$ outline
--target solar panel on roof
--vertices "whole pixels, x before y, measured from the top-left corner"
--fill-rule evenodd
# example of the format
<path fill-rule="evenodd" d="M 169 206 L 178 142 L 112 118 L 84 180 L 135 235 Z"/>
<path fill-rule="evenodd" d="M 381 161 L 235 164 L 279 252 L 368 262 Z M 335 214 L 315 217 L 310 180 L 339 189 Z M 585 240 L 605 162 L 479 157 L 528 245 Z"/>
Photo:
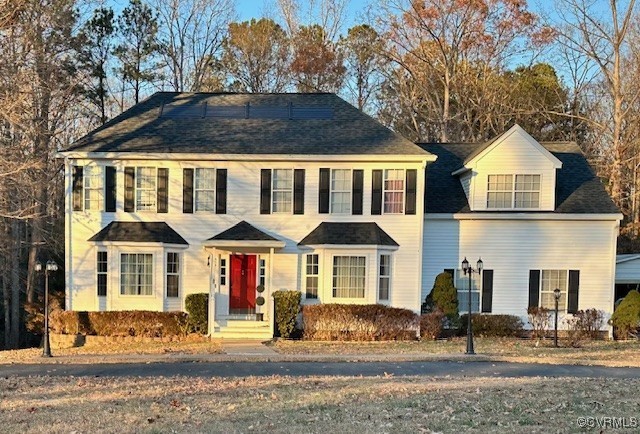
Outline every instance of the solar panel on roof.
<path fill-rule="evenodd" d="M 290 105 L 286 106 L 267 106 L 235 105 L 213 106 L 203 103 L 190 104 L 168 103 L 162 107 L 160 116 L 167 118 L 208 118 L 231 119 L 282 119 L 305 120 L 325 120 L 333 118 L 333 109 L 330 107 L 299 107 Z"/>
<path fill-rule="evenodd" d="M 161 113 L 161 117 L 172 118 L 200 118 L 204 116 L 205 112 L 206 105 L 201 103 L 197 104 L 184 104 L 170 103 L 163 105 Z"/>
<path fill-rule="evenodd" d="M 246 118 L 246 106 L 207 106 L 206 110 L 205 117 L 210 118 L 218 118 L 237 119 L 241 119 Z"/>

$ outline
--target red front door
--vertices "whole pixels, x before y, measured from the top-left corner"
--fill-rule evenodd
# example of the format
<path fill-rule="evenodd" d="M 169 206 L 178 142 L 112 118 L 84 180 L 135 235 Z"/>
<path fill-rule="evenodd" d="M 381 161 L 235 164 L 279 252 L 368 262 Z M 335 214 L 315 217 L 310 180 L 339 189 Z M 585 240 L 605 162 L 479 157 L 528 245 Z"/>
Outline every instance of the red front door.
<path fill-rule="evenodd" d="M 256 255 L 247 255 L 239 254 L 237 255 L 231 255 L 230 305 L 230 314 L 242 314 L 255 312 L 256 283 Z"/>

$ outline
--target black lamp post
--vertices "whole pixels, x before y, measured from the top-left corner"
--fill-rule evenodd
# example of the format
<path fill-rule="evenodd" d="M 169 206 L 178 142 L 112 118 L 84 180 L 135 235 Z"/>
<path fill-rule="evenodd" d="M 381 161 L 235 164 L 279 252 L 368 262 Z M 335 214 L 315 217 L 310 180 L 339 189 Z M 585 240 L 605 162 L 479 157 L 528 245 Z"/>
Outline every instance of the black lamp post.
<path fill-rule="evenodd" d="M 52 357 L 50 346 L 49 333 L 49 273 L 58 270 L 58 266 L 55 261 L 51 260 L 47 260 L 45 267 L 45 285 L 44 308 L 44 336 L 43 353 L 43 357 Z M 38 261 L 35 265 L 35 271 L 42 272 L 42 264 Z"/>
<path fill-rule="evenodd" d="M 470 265 L 468 261 L 465 257 L 462 263 L 462 268 L 465 275 L 468 275 L 468 312 L 467 335 L 467 346 L 465 354 L 471 355 L 475 355 L 474 348 L 473 340 L 472 323 L 472 304 L 471 300 L 472 292 L 472 273 L 476 271 L 479 275 L 482 271 L 483 267 L 483 262 L 480 258 L 477 262 L 477 268 L 474 270 Z"/>
<path fill-rule="evenodd" d="M 552 292 L 554 293 L 555 307 L 555 311 L 554 332 L 554 346 L 558 348 L 558 320 L 559 304 L 559 300 L 561 296 L 561 290 L 557 288 Z"/>

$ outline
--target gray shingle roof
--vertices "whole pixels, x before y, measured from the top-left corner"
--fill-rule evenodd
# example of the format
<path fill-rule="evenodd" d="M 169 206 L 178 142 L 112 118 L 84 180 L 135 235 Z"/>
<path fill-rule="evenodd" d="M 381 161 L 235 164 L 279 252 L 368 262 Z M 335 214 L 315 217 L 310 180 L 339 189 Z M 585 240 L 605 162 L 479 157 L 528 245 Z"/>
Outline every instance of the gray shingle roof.
<path fill-rule="evenodd" d="M 156 242 L 170 244 L 175 244 L 188 245 L 187 241 L 183 238 L 165 222 L 123 222 L 115 221 L 110 223 L 88 240 L 93 242 L 110 241 L 145 242 Z"/>
<path fill-rule="evenodd" d="M 398 243 L 394 240 L 374 222 L 355 223 L 323 222 L 297 244 L 302 245 L 320 245 L 324 244 L 343 245 L 369 245 L 398 246 Z"/>
<path fill-rule="evenodd" d="M 278 241 L 277 239 L 256 228 L 247 222 L 246 221 L 242 221 L 226 230 L 208 239 L 209 240 L 239 241 Z"/>
<path fill-rule="evenodd" d="M 594 173 L 578 146 L 574 143 L 562 142 L 540 143 L 557 158 L 562 162 L 562 168 L 557 171 L 556 184 L 556 206 L 555 213 L 597 214 L 616 214 L 620 212 L 606 192 L 600 180 Z M 486 147 L 486 143 L 474 144 L 449 144 L 426 143 L 418 145 L 438 157 L 434 163 L 429 164 L 426 171 L 425 213 L 467 213 L 471 212 L 465 195 L 458 177 L 450 174 L 455 170 L 461 167 L 469 155 L 477 154 L 477 149 Z"/>
<path fill-rule="evenodd" d="M 428 156 L 425 151 L 400 135 L 395 133 L 334 94 L 325 93 L 303 94 L 173 93 L 169 92 L 158 92 L 77 141 L 62 151 L 99 152 L 140 152 L 252 154 L 345 155 L 411 155 Z M 195 110 L 187 109 L 184 116 L 179 114 L 161 116 L 164 107 L 171 112 L 179 104 L 198 105 Z M 248 118 L 229 115 L 239 107 L 249 104 L 256 115 Z M 281 117 L 277 108 L 295 108 L 293 119 Z M 221 108 L 227 107 L 227 116 L 216 117 Z"/>

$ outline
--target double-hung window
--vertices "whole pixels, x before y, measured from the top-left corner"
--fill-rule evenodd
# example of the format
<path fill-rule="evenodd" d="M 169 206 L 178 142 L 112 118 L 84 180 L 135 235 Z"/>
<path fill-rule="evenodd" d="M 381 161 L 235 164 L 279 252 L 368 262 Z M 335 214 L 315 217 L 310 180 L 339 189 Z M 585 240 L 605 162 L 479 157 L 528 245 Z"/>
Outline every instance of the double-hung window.
<path fill-rule="evenodd" d="M 366 276 L 366 256 L 333 256 L 333 298 L 365 298 Z"/>
<path fill-rule="evenodd" d="M 84 210 L 99 211 L 103 210 L 104 198 L 104 171 L 102 166 L 85 166 L 84 169 L 83 180 L 84 186 Z"/>
<path fill-rule="evenodd" d="M 458 299 L 458 309 L 460 313 L 468 313 L 469 287 L 469 275 L 465 274 L 461 268 L 456 271 L 456 277 L 455 281 Z M 477 273 L 471 273 L 471 309 L 472 313 L 479 313 L 480 309 L 481 275 Z"/>
<path fill-rule="evenodd" d="M 195 194 L 195 211 L 214 212 L 215 210 L 215 169 L 211 168 L 195 168 L 195 186 L 194 190 Z"/>
<path fill-rule="evenodd" d="M 351 210 L 352 200 L 351 196 L 352 192 L 352 171 L 349 169 L 333 169 L 331 172 L 330 205 L 330 212 L 333 214 L 350 214 Z"/>
<path fill-rule="evenodd" d="M 502 174 L 498 175 L 488 175 L 487 203 L 487 208 L 492 209 L 532 209 L 539 208 L 540 194 L 540 175 L 530 174 Z"/>
<path fill-rule="evenodd" d="M 272 213 L 292 213 L 293 193 L 293 169 L 274 169 L 272 172 Z"/>
<path fill-rule="evenodd" d="M 404 213 L 404 205 L 405 173 L 404 169 L 388 169 L 384 171 L 383 193 L 384 203 L 384 214 L 400 214 Z"/>
<path fill-rule="evenodd" d="M 378 296 L 378 300 L 385 301 L 389 300 L 390 285 L 391 273 L 391 255 L 385 254 L 379 256 L 379 279 Z"/>
<path fill-rule="evenodd" d="M 97 273 L 97 296 L 107 296 L 107 274 L 108 270 L 107 251 L 97 251 L 97 265 L 96 269 Z"/>
<path fill-rule="evenodd" d="M 166 256 L 166 297 L 179 297 L 180 265 L 180 257 L 179 253 L 173 252 L 168 252 Z"/>
<path fill-rule="evenodd" d="M 567 270 L 542 270 L 541 273 L 540 298 L 540 306 L 549 309 L 555 309 L 555 300 L 554 291 L 556 288 L 560 290 L 560 296 L 558 306 L 560 311 L 565 311 L 567 304 L 568 274 Z"/>
<path fill-rule="evenodd" d="M 305 284 L 306 288 L 306 299 L 318 299 L 319 268 L 319 254 L 306 254 L 306 280 Z"/>
<path fill-rule="evenodd" d="M 153 254 L 126 253 L 122 253 L 121 257 L 120 290 L 122 295 L 144 295 L 148 296 L 153 294 Z"/>
<path fill-rule="evenodd" d="M 135 176 L 136 186 L 136 210 L 141 211 L 156 211 L 157 190 L 156 186 L 157 175 L 155 167 L 137 167 Z"/>

